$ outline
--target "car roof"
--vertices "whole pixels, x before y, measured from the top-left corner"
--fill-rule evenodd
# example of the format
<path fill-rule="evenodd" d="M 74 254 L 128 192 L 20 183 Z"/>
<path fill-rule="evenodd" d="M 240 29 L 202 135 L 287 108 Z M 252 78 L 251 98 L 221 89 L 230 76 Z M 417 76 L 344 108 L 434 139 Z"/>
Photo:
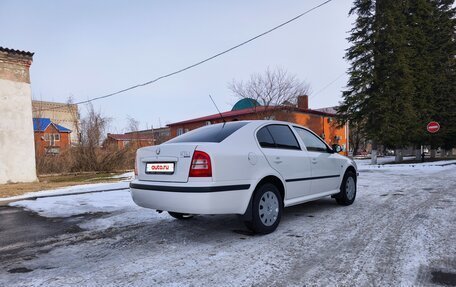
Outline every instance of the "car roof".
<path fill-rule="evenodd" d="M 290 122 L 274 120 L 241 120 L 239 121 L 227 121 L 226 123 L 244 122 L 254 124 L 260 125 L 268 123 L 277 124 L 292 124 L 297 125 L 297 124 Z M 218 124 L 223 124 L 223 122 L 219 123 L 215 123 Z"/>
<path fill-rule="evenodd" d="M 244 121 L 244 122 L 248 122 L 257 126 L 261 126 L 267 124 L 281 124 L 290 125 L 301 126 L 301 125 L 291 122 L 282 121 L 274 120 L 252 120 L 248 121 Z"/>
<path fill-rule="evenodd" d="M 301 127 L 308 130 L 310 129 L 306 127 L 292 122 L 281 121 L 275 120 L 244 120 L 240 121 L 231 121 L 224 123 L 227 124 L 239 122 L 244 122 L 248 124 L 245 126 L 256 127 L 254 128 L 259 127 L 268 124 L 276 124 L 291 125 Z M 214 124 L 211 126 L 218 125 L 222 125 L 224 124 L 223 122 L 221 123 Z"/>

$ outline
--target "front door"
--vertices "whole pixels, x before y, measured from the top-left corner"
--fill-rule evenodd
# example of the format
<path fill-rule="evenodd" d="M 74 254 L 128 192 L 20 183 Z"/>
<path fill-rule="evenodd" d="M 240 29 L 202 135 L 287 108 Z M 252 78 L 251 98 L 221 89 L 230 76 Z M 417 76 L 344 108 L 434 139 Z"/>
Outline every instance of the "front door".
<path fill-rule="evenodd" d="M 306 147 L 311 163 L 311 194 L 318 194 L 336 190 L 339 188 L 340 176 L 342 167 L 342 163 L 338 155 L 334 154 L 325 143 L 321 139 L 311 132 L 305 129 L 297 127 L 294 128 Z"/>

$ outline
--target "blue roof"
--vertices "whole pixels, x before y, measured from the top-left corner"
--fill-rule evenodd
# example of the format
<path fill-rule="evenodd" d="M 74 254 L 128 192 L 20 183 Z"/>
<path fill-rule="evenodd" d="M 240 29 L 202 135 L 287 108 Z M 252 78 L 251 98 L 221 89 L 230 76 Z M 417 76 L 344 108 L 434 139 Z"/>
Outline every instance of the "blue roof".
<path fill-rule="evenodd" d="M 66 132 L 71 133 L 71 130 L 60 125 L 54 123 L 48 118 L 33 118 L 33 123 L 34 131 L 37 132 L 42 132 L 46 130 L 48 126 L 52 124 L 59 132 Z"/>
<path fill-rule="evenodd" d="M 43 131 L 49 126 L 51 122 L 49 118 L 33 118 L 33 123 L 34 131 Z"/>

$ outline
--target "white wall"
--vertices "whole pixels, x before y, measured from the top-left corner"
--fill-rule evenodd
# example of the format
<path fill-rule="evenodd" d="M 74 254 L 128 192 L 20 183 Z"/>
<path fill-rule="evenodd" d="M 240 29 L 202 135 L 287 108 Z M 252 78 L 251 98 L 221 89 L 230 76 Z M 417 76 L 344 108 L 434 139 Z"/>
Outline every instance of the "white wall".
<path fill-rule="evenodd" d="M 35 162 L 34 135 L 32 117 L 31 92 L 30 84 L 0 79 L 0 183 L 31 182 L 37 180 Z"/>

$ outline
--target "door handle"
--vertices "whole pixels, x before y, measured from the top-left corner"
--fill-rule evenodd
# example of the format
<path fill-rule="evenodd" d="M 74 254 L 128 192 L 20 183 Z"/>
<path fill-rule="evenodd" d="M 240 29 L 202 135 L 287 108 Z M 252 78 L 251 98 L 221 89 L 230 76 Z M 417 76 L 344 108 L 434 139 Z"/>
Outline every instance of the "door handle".
<path fill-rule="evenodd" d="M 311 162 L 314 164 L 318 163 L 317 162 L 317 159 L 316 158 L 312 158 Z"/>
<path fill-rule="evenodd" d="M 281 161 L 280 157 L 277 156 L 273 162 L 277 164 L 278 164 L 282 163 L 282 159 Z"/>

